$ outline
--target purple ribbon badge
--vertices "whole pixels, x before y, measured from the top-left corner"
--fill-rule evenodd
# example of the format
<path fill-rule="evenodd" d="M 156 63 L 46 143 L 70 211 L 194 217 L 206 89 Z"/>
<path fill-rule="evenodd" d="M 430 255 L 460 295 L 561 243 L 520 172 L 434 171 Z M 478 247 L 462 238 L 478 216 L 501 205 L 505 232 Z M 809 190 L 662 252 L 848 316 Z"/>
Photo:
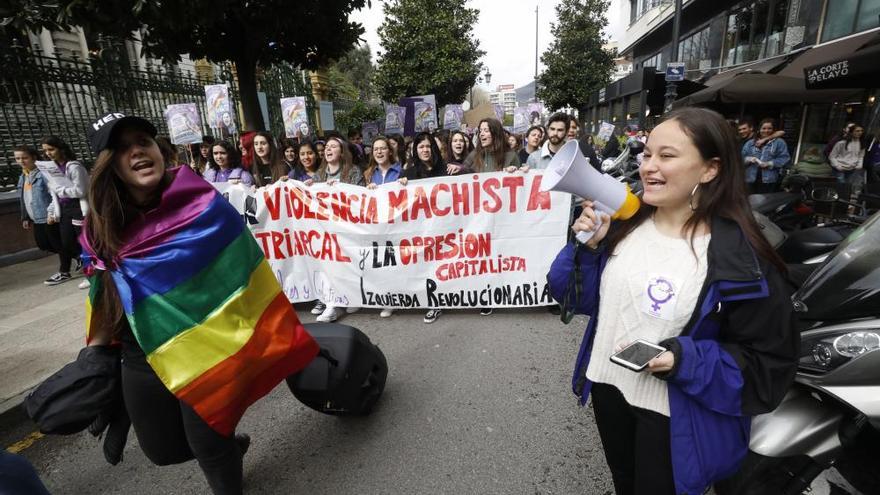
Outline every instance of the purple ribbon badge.
<path fill-rule="evenodd" d="M 662 277 L 658 277 L 648 282 L 647 294 L 652 303 L 652 311 L 659 311 L 661 305 L 666 303 L 672 299 L 675 294 L 673 286 L 671 282 Z"/>

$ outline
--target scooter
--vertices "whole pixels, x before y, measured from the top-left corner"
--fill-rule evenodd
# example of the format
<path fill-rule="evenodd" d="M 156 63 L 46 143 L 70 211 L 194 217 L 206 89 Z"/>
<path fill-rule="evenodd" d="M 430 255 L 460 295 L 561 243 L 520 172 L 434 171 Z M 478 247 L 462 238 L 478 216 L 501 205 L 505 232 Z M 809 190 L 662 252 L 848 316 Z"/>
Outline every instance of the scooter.
<path fill-rule="evenodd" d="M 716 484 L 718 494 L 757 495 L 794 495 L 809 491 L 816 477 L 833 466 L 842 478 L 839 482 L 865 494 L 879 493 L 880 487 L 880 392 L 880 212 L 852 232 L 806 279 L 792 298 L 802 342 L 797 374 L 793 385 L 781 404 L 772 412 L 753 418 L 749 454 L 735 477 Z"/>

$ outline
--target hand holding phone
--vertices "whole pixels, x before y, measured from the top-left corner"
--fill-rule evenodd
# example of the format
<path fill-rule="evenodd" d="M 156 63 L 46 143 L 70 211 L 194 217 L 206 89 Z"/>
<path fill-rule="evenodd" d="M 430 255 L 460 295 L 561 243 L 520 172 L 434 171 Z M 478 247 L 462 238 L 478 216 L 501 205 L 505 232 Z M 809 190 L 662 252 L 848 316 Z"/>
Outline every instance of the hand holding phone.
<path fill-rule="evenodd" d="M 633 342 L 610 357 L 612 362 L 631 370 L 639 372 L 645 369 L 650 361 L 667 351 L 667 349 L 658 345 L 640 339 Z"/>

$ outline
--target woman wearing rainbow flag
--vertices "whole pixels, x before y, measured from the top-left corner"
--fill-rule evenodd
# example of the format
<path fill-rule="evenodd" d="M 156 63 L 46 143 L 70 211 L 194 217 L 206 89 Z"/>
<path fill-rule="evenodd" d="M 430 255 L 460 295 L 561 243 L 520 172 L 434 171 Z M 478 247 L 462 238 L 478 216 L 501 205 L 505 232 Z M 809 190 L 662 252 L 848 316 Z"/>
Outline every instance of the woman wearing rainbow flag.
<path fill-rule="evenodd" d="M 242 459 L 251 439 L 234 432 L 247 407 L 273 389 L 281 380 L 305 367 L 317 353 L 319 347 L 302 326 L 241 217 L 216 190 L 186 166 L 168 170 L 155 140 L 156 128 L 144 119 L 113 113 L 102 117 L 89 128 L 89 144 L 98 156 L 92 174 L 90 190 L 92 205 L 81 238 L 92 283 L 87 307 L 88 345 L 121 344 L 123 398 L 143 452 L 159 466 L 197 459 L 214 494 L 242 493 Z"/>

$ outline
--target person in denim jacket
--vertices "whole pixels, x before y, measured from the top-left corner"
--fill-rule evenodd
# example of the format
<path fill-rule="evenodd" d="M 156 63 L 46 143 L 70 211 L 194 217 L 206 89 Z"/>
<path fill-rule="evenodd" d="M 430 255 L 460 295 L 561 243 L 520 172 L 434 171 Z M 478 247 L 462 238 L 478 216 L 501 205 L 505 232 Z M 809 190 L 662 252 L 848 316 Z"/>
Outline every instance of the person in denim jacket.
<path fill-rule="evenodd" d="M 22 173 L 17 186 L 20 192 L 21 222 L 24 229 L 33 231 L 35 243 L 39 249 L 50 252 L 57 253 L 61 252 L 61 241 L 59 227 L 56 217 L 50 217 L 49 211 L 59 211 L 57 199 L 50 191 L 46 180 L 35 164 L 38 157 L 37 151 L 29 146 L 17 146 L 14 151 L 15 161 L 22 167 Z"/>
<path fill-rule="evenodd" d="M 757 194 L 773 192 L 777 190 L 781 179 L 781 173 L 784 168 L 789 165 L 791 158 L 786 144 L 782 139 L 776 138 L 769 140 L 761 146 L 757 145 L 758 138 L 751 138 L 743 145 L 742 156 L 746 166 L 746 181 L 748 185 L 750 194 Z M 766 118 L 761 121 L 759 128 L 759 138 L 765 138 L 771 136 L 775 131 L 775 120 Z"/>

